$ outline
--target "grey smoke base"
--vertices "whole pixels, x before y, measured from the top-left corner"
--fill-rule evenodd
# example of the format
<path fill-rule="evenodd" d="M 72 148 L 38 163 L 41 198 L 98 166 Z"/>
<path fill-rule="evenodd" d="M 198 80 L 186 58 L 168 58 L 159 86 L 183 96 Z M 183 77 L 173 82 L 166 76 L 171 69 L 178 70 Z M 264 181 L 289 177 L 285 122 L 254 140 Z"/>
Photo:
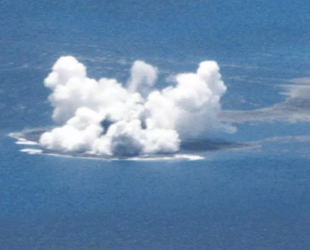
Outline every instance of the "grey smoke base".
<path fill-rule="evenodd" d="M 171 85 L 163 89 L 155 89 L 158 72 L 157 68 L 142 61 L 134 62 L 128 82 L 124 84 L 119 83 L 114 79 L 102 78 L 98 80 L 87 77 L 86 68 L 73 57 L 68 56 L 58 59 L 44 83 L 52 92 L 49 97 L 49 101 L 54 108 L 53 117 L 58 126 L 42 134 L 39 140 L 41 146 L 49 150 L 70 153 L 78 152 L 92 155 L 126 157 L 132 157 L 138 155 L 163 154 L 171 154 L 179 151 L 181 141 L 204 136 L 208 134 L 221 131 L 232 133 L 236 129 L 229 124 L 218 120 L 218 114 L 221 110 L 220 99 L 226 91 L 226 87 L 220 76 L 218 64 L 213 61 L 207 61 L 200 63 L 196 73 L 184 73 L 176 75 Z"/>
<path fill-rule="evenodd" d="M 276 104 L 270 107 L 246 111 L 238 110 L 223 110 L 219 115 L 220 119 L 225 122 L 233 123 L 256 122 L 273 122 L 277 121 L 290 122 L 310 122 L 310 84 L 309 78 L 292 79 L 291 82 L 298 84 L 287 85 L 281 86 L 285 89 L 283 95 L 287 96 L 285 101 Z"/>

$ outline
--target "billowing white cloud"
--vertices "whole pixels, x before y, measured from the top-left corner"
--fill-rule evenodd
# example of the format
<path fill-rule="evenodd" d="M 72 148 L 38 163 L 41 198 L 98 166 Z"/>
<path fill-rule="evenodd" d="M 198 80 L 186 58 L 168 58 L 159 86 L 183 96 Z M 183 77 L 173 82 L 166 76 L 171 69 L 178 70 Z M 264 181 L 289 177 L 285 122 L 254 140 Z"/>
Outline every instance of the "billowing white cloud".
<path fill-rule="evenodd" d="M 142 61 L 135 61 L 131 69 L 131 76 L 128 83 L 128 90 L 131 92 L 139 92 L 141 95 L 146 96 L 154 85 L 157 79 L 157 68 Z"/>
<path fill-rule="evenodd" d="M 114 79 L 103 78 L 98 81 L 87 77 L 85 66 L 77 61 L 73 56 L 60 57 L 53 67 L 51 72 L 45 80 L 45 86 L 52 90 L 49 100 L 54 108 L 53 119 L 60 125 L 50 131 L 43 133 L 39 143 L 47 149 L 68 152 L 76 152 L 96 155 L 128 157 L 144 154 L 173 153 L 179 150 L 181 140 L 205 135 L 210 132 L 219 131 L 233 132 L 234 128 L 226 124 L 221 123 L 217 115 L 221 109 L 220 98 L 226 92 L 226 87 L 222 80 L 217 63 L 213 61 L 202 62 L 196 73 L 185 73 L 175 76 L 175 84 L 161 90 L 154 89 L 157 77 L 157 68 L 142 61 L 135 61 L 131 69 L 131 74 L 126 87 Z"/>

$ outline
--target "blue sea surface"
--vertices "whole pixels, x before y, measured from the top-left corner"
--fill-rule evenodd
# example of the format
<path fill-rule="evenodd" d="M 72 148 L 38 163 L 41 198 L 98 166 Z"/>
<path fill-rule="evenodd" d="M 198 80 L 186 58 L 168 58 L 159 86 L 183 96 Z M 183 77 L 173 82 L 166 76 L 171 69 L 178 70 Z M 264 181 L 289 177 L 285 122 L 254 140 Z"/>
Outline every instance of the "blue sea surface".
<path fill-rule="evenodd" d="M 20 151 L 24 146 L 15 144 L 9 133 L 52 125 L 52 109 L 47 100 L 49 92 L 43 85 L 43 81 L 58 57 L 71 54 L 87 66 L 88 75 L 97 79 L 101 77 L 113 77 L 124 83 L 128 77 L 131 63 L 139 58 L 160 68 L 159 88 L 166 85 L 165 79 L 171 74 L 196 71 L 198 63 L 204 60 L 216 60 L 221 68 L 221 73 L 228 90 L 221 101 L 223 110 L 237 110 L 248 111 L 269 107 L 287 100 L 282 88 L 293 79 L 307 77 L 310 71 L 310 42 L 309 16 L 310 2 L 304 0 L 290 1 L 245 0 L 219 1 L 150 0 L 84 1 L 40 1 L 2 0 L 0 4 L 0 229 L 0 249 L 110 249 L 198 250 L 211 249 L 246 250 L 250 249 L 287 250 L 308 249 L 310 245 L 309 229 L 310 225 L 310 156 L 309 123 L 305 121 L 289 122 L 281 120 L 236 123 L 237 133 L 216 135 L 220 140 L 250 145 L 244 149 L 204 151 L 205 160 L 195 161 L 172 160 L 168 161 L 107 161 L 45 155 L 30 155 Z"/>

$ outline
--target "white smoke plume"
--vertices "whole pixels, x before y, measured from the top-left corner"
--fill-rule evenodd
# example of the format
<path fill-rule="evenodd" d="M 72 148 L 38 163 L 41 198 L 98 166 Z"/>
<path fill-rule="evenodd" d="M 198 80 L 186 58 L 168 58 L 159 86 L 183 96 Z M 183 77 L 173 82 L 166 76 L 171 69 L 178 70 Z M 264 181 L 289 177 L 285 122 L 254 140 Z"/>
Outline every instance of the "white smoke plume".
<path fill-rule="evenodd" d="M 196 73 L 187 73 L 176 75 L 174 85 L 160 90 L 154 89 L 157 78 L 158 69 L 142 61 L 135 61 L 126 87 L 114 79 L 102 78 L 98 81 L 87 77 L 86 67 L 71 56 L 66 56 L 58 59 L 44 83 L 52 92 L 48 99 L 54 108 L 53 119 L 60 125 L 51 131 L 43 133 L 39 143 L 47 149 L 68 152 L 76 152 L 104 156 L 115 156 L 128 157 L 142 154 L 173 153 L 179 150 L 181 140 L 202 136 L 213 131 L 219 131 L 233 132 L 234 128 L 221 122 L 217 115 L 221 109 L 220 98 L 226 92 L 226 87 L 222 80 L 217 63 L 213 61 L 201 62 Z"/>

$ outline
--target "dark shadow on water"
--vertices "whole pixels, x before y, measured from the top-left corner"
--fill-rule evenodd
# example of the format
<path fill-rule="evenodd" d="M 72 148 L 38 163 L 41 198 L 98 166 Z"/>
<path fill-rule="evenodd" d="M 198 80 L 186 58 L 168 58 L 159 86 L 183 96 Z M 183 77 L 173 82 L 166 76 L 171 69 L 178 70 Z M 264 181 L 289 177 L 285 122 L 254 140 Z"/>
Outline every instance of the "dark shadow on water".
<path fill-rule="evenodd" d="M 181 152 L 195 152 L 199 153 L 200 152 L 215 151 L 233 149 L 249 147 L 249 145 L 235 142 L 231 142 L 222 140 L 220 140 L 200 139 L 202 140 L 189 140 L 181 142 L 180 149 Z"/>

